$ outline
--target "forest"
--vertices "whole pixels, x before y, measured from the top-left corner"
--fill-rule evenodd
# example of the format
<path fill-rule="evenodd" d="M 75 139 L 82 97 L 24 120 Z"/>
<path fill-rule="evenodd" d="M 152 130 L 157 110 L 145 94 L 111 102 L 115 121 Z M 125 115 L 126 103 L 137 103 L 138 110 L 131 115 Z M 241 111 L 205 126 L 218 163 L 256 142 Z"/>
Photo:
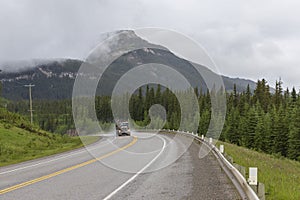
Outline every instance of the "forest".
<path fill-rule="evenodd" d="M 289 158 L 300 161 L 300 95 L 295 88 L 283 90 L 281 81 L 277 81 L 274 93 L 270 91 L 270 87 L 265 79 L 258 80 L 256 88 L 252 93 L 249 86 L 245 92 L 237 92 L 235 84 L 233 91 L 226 93 L 227 106 L 225 123 L 221 135 L 219 139 L 234 144 L 270 154 Z M 149 124 L 150 120 L 148 111 L 151 106 L 155 104 L 160 104 L 166 109 L 167 121 L 163 128 L 177 130 L 179 127 L 181 115 L 180 105 L 174 93 L 168 89 L 158 85 L 155 87 L 149 87 L 139 88 L 130 98 L 129 105 L 129 109 L 131 117 L 136 123 L 142 126 Z M 67 130 L 74 129 L 74 124 L 72 114 L 72 100 L 34 100 L 34 121 L 41 129 L 60 134 L 65 134 Z M 194 87 L 194 91 L 197 96 L 200 110 L 200 120 L 198 128 L 198 134 L 207 134 L 211 116 L 211 98 L 212 92 L 203 91 Z M 107 96 L 98 96 L 95 100 L 95 105 L 97 117 L 101 124 L 110 124 L 114 121 L 111 109 L 111 97 Z M 28 116 L 28 101 L 10 101 L 7 106 L 8 111 L 16 112 Z M 181 91 L 181 95 L 185 95 L 185 93 Z"/>

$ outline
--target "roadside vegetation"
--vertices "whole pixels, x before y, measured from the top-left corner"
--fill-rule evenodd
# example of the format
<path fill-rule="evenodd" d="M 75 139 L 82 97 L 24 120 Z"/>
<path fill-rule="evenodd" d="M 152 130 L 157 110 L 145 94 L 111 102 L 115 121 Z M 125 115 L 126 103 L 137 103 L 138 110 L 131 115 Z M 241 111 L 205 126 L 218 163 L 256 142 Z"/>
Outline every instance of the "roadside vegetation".
<path fill-rule="evenodd" d="M 4 108 L 0 108 L 0 166 L 4 166 L 17 163 L 50 155 L 70 150 L 77 148 L 84 146 L 83 145 L 79 137 L 70 137 L 65 135 L 55 134 L 44 131 L 40 129 L 36 126 L 32 126 L 29 121 L 17 114 L 11 113 Z M 95 137 L 85 138 L 85 144 L 94 142 L 99 138 Z"/>
<path fill-rule="evenodd" d="M 281 81 L 277 81 L 275 90 L 271 89 L 266 80 L 258 80 L 256 89 L 251 91 L 249 85 L 246 91 L 238 93 L 234 84 L 233 91 L 226 93 L 227 103 L 227 112 L 225 124 L 221 135 L 220 140 L 246 147 L 273 155 L 281 156 L 300 161 L 300 97 L 295 88 L 283 90 Z M 190 117 L 188 113 L 181 113 L 181 109 L 178 101 L 176 95 L 182 95 L 186 98 L 190 97 L 190 91 L 177 92 L 175 96 L 175 94 L 171 91 L 158 85 L 155 87 L 140 88 L 137 92 L 131 96 L 129 106 L 131 116 L 139 126 L 145 126 L 150 123 L 149 112 L 149 108 L 155 104 L 160 104 L 166 108 L 167 120 L 164 129 L 179 129 L 181 115 L 187 115 L 182 118 Z M 35 118 L 35 122 L 41 129 L 56 133 L 64 134 L 68 129 L 74 129 L 74 124 L 72 115 L 71 100 L 51 101 L 44 101 L 40 100 L 34 102 Z M 219 91 L 212 91 L 209 93 L 201 89 L 195 88 L 194 90 L 198 97 L 200 112 L 200 120 L 198 133 L 204 134 L 207 133 L 211 116 L 211 95 L 226 95 Z M 102 127 L 109 127 L 113 121 L 113 116 L 110 108 L 112 99 L 108 96 L 100 96 L 95 99 L 96 114 Z M 28 115 L 28 103 L 22 102 L 12 102 L 8 104 L 8 109 L 13 112 L 18 112 L 24 115 Z M 79 107 L 75 109 L 75 113 L 82 116 L 94 112 L 94 108 L 90 108 L 86 111 Z M 225 107 L 217 103 L 217 110 L 221 110 Z M 117 109 L 121 113 L 126 113 L 123 107 Z M 209 133 L 211 137 L 216 137 L 213 130 Z M 162 124 L 158 119 L 156 124 Z M 81 123 L 89 123 L 87 120 Z M 124 98 L 129 98 L 126 94 Z M 129 116 L 124 116 L 125 120 Z M 187 123 L 192 120 L 186 120 Z"/>
<path fill-rule="evenodd" d="M 224 144 L 226 154 L 232 157 L 235 163 L 243 166 L 247 169 L 250 167 L 258 167 L 258 176 L 259 182 L 265 184 L 266 200 L 300 200 L 300 162 L 295 161 L 282 157 L 275 156 L 262 153 L 232 144 L 221 142 L 218 144 Z"/>

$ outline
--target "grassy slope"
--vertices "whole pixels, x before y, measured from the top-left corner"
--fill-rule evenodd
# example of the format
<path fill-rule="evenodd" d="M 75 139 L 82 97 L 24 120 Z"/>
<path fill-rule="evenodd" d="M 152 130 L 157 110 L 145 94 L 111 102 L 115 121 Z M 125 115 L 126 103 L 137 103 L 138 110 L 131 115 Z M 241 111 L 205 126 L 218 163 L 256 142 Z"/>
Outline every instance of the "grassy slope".
<path fill-rule="evenodd" d="M 29 121 L 20 115 L 14 113 L 8 112 L 5 108 L 0 108 L 0 166 L 4 166 L 42 157 L 70 150 L 77 148 L 84 146 L 83 145 L 79 137 L 75 137 L 61 136 L 63 135 L 49 133 L 45 131 L 40 130 L 37 126 L 31 125 Z M 97 141 L 100 137 L 88 137 L 84 138 L 84 144 L 89 144 Z"/>
<path fill-rule="evenodd" d="M 4 166 L 17 163 L 50 155 L 63 152 L 77 148 L 82 147 L 83 145 L 79 137 L 71 137 L 48 133 L 43 131 L 39 133 L 32 133 L 23 129 L 15 127 L 5 128 L 4 124 L 0 123 L 0 166 Z M 92 137 L 86 139 L 85 143 L 92 143 L 99 139 L 96 137 Z"/>
<path fill-rule="evenodd" d="M 225 152 L 233 158 L 235 163 L 247 167 L 258 167 L 259 171 L 259 182 L 265 183 L 266 195 L 266 200 L 300 200 L 300 162 L 298 162 L 283 158 L 277 158 L 273 156 L 258 152 L 234 145 L 226 143 L 222 143 L 225 147 Z"/>

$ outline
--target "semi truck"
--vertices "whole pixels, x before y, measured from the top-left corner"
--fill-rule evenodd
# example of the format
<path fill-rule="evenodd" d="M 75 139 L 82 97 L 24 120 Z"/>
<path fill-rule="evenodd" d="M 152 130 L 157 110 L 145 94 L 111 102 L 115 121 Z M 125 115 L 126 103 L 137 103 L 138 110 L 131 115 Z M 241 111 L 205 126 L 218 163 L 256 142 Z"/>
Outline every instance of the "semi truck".
<path fill-rule="evenodd" d="M 116 122 L 116 135 L 121 136 L 130 136 L 131 134 L 129 126 L 129 123 L 127 122 Z"/>

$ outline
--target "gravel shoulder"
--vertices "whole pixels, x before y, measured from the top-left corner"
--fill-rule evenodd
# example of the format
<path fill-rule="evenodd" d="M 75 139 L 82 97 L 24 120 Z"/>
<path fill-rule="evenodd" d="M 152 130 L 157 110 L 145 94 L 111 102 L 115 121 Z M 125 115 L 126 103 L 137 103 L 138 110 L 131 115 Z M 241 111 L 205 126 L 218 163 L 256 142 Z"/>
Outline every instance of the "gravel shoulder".
<path fill-rule="evenodd" d="M 170 199 L 211 200 L 237 200 L 241 199 L 236 189 L 219 165 L 218 162 L 212 153 L 210 153 L 204 158 L 200 160 L 198 156 L 200 145 L 194 142 L 189 148 L 177 161 L 166 167 L 157 171 L 139 175 L 137 179 L 124 188 L 111 199 L 129 199 L 136 200 L 140 199 L 147 200 L 157 199 L 166 200 Z M 174 153 L 174 149 L 169 152 L 167 148 L 164 157 Z M 180 142 L 176 142 L 178 154 L 181 150 L 180 146 Z M 165 136 L 165 137 L 171 139 L 172 135 Z M 162 155 L 162 159 L 157 161 L 159 162 L 164 159 Z M 184 140 L 183 136 L 180 141 Z"/>

